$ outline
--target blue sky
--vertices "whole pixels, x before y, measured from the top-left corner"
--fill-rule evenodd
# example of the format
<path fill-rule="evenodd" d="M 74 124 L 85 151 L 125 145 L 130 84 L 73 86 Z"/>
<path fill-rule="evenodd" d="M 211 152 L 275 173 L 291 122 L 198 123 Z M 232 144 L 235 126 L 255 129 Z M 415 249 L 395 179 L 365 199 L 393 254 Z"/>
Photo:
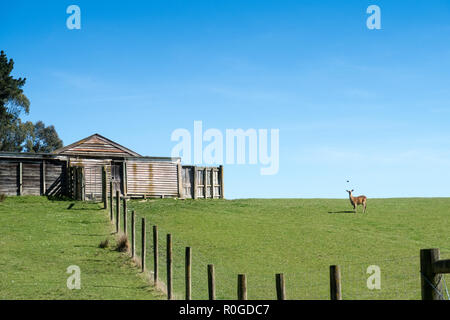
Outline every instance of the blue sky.
<path fill-rule="evenodd" d="M 99 133 L 142 154 L 152 156 L 169 156 L 176 143 L 170 140 L 171 133 L 179 127 L 193 131 L 193 121 L 202 120 L 204 129 L 274 129 L 280 129 L 280 165 L 278 175 L 262 176 L 258 165 L 225 165 L 226 197 L 231 198 L 262 197 L 346 197 L 345 189 L 354 188 L 356 194 L 364 193 L 369 197 L 446 196 L 450 195 L 450 1 L 292 1 L 3 1 L 0 5 L 0 48 L 15 61 L 14 75 L 28 78 L 24 91 L 31 101 L 31 112 L 25 119 L 55 125 L 64 143 L 68 144 L 94 133 Z M 66 7 L 76 3 L 81 9 L 81 30 L 68 30 Z M 381 9 L 381 30 L 368 30 L 366 7 L 376 3 Z"/>

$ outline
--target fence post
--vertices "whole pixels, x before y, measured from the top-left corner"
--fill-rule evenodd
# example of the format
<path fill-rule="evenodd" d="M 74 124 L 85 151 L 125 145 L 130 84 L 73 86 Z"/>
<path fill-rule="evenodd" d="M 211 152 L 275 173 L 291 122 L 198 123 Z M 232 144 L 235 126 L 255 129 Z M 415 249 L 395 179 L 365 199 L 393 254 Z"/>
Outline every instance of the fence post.
<path fill-rule="evenodd" d="M 186 247 L 185 252 L 185 286 L 186 284 L 185 296 L 186 300 L 191 300 L 191 266 L 192 260 L 191 253 L 191 249 L 190 247 Z"/>
<path fill-rule="evenodd" d="M 41 168 L 42 172 L 42 196 L 45 196 L 46 194 L 47 187 L 46 186 L 46 162 L 47 161 L 43 160 Z"/>
<path fill-rule="evenodd" d="M 197 167 L 195 166 L 193 166 L 193 199 L 197 199 L 197 182 L 198 184 L 197 179 Z"/>
<path fill-rule="evenodd" d="M 159 269 L 158 262 L 158 229 L 156 225 L 154 225 L 153 228 L 153 242 L 154 262 L 154 283 L 156 287 L 158 283 L 158 267 Z"/>
<path fill-rule="evenodd" d="M 276 286 L 277 296 L 277 300 L 285 300 L 285 287 L 284 274 L 276 274 Z"/>
<path fill-rule="evenodd" d="M 330 299 L 333 300 L 342 300 L 341 280 L 340 267 L 336 265 L 332 265 L 331 267 L 330 265 Z"/>
<path fill-rule="evenodd" d="M 142 220 L 141 231 L 141 267 L 143 273 L 145 270 L 145 264 L 146 246 L 146 226 L 145 219 L 143 216 Z"/>
<path fill-rule="evenodd" d="M 220 185 L 221 192 L 220 193 L 220 198 L 224 199 L 224 170 L 223 165 L 220 165 L 219 168 Z"/>
<path fill-rule="evenodd" d="M 167 243 L 166 241 L 167 249 L 167 290 L 168 300 L 172 300 L 173 296 L 173 291 L 172 293 L 173 288 L 172 281 L 172 239 L 171 234 L 167 234 Z"/>
<path fill-rule="evenodd" d="M 116 232 L 117 234 L 120 230 L 120 192 L 118 191 L 116 191 Z"/>
<path fill-rule="evenodd" d="M 123 197 L 123 229 L 125 235 L 127 235 L 127 201 L 126 197 Z"/>
<path fill-rule="evenodd" d="M 110 219 L 112 222 L 114 218 L 113 215 L 113 182 L 110 182 Z"/>
<path fill-rule="evenodd" d="M 239 274 L 238 277 L 238 300 L 247 300 L 247 286 L 246 275 L 244 274 Z"/>
<path fill-rule="evenodd" d="M 86 199 L 86 189 L 85 172 L 84 167 L 80 167 L 81 181 L 81 201 L 85 201 Z"/>
<path fill-rule="evenodd" d="M 106 209 L 108 208 L 107 197 L 107 180 L 106 167 L 104 166 L 102 166 L 102 201 L 104 205 L 104 209 Z"/>
<path fill-rule="evenodd" d="M 204 169 L 204 179 L 203 177 L 204 185 L 204 199 L 207 199 L 208 181 L 207 178 L 207 173 L 208 171 L 206 166 Z"/>
<path fill-rule="evenodd" d="M 131 256 L 134 260 L 135 256 L 135 212 L 133 209 L 131 216 Z"/>
<path fill-rule="evenodd" d="M 440 250 L 435 248 L 433 249 L 424 249 L 420 250 L 420 261 L 421 283 L 421 290 L 422 300 L 441 300 L 442 284 L 441 279 L 442 275 L 433 272 L 433 264 L 440 259 Z"/>
<path fill-rule="evenodd" d="M 210 264 L 209 264 L 207 269 L 208 271 L 208 286 L 209 300 L 214 300 L 216 299 L 215 294 L 215 280 L 214 265 Z"/>
<path fill-rule="evenodd" d="M 184 198 L 183 182 L 182 173 L 182 166 L 180 162 L 178 162 L 177 165 L 177 170 L 178 188 L 178 198 L 182 199 L 183 198 Z"/>
<path fill-rule="evenodd" d="M 21 162 L 19 162 L 19 168 L 18 166 L 19 173 L 18 190 L 18 194 L 19 196 L 23 195 L 23 163 Z"/>

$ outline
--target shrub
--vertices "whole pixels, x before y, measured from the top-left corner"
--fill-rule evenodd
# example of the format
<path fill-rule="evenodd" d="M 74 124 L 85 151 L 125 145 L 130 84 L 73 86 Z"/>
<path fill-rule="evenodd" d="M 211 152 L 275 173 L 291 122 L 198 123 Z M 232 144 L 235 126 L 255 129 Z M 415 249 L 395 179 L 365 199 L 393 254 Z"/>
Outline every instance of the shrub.
<path fill-rule="evenodd" d="M 116 250 L 120 252 L 126 252 L 128 251 L 130 246 L 127 236 L 124 234 L 122 234 L 119 238 L 117 242 Z"/>
<path fill-rule="evenodd" d="M 107 248 L 109 245 L 109 240 L 107 239 L 103 241 L 99 244 L 100 249 L 101 248 Z"/>

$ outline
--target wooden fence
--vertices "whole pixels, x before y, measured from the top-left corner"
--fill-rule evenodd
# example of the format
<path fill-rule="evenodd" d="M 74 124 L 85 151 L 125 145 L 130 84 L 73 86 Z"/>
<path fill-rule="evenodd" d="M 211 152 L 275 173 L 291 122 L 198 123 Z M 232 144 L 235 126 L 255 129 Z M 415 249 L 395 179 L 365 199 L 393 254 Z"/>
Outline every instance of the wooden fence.
<path fill-rule="evenodd" d="M 205 167 L 187 166 L 183 166 L 182 170 L 183 192 L 185 198 L 191 198 L 195 199 L 200 198 L 212 198 L 210 199 L 224 198 L 224 191 L 223 166 L 215 167 Z"/>
<path fill-rule="evenodd" d="M 60 196 L 66 193 L 66 170 L 67 162 L 55 159 L 48 159 L 38 156 L 24 156 L 21 158 L 11 156 L 7 157 L 0 157 L 0 194 L 11 195 L 9 196 L 34 195 Z"/>

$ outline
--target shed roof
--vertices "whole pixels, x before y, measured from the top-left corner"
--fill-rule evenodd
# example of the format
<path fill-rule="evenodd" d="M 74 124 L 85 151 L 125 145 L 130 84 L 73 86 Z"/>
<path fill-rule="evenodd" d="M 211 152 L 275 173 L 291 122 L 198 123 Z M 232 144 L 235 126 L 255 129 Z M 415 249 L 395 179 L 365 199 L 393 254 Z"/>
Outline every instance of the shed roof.
<path fill-rule="evenodd" d="M 53 153 L 61 155 L 100 156 L 107 156 L 130 157 L 142 157 L 141 155 L 101 135 L 96 133 L 86 138 L 54 151 Z"/>

